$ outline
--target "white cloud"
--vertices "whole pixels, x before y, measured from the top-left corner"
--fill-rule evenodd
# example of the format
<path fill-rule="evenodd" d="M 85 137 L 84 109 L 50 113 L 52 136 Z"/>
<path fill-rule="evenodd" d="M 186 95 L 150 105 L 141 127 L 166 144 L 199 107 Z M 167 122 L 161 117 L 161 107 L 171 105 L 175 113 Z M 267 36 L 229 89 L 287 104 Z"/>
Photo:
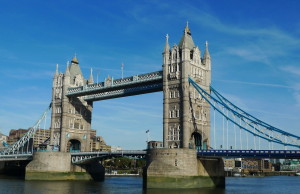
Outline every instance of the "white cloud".
<path fill-rule="evenodd" d="M 291 89 L 295 88 L 293 86 L 278 84 L 266 83 L 250 82 L 239 81 L 233 80 L 215 80 L 218 81 L 227 82 L 240 84 L 253 85 L 257 86 L 272 87 L 287 88 L 291 88 Z"/>
<path fill-rule="evenodd" d="M 300 74 L 300 67 L 292 66 L 284 66 L 280 68 L 282 70 L 291 74 L 293 74 L 299 76 Z"/>

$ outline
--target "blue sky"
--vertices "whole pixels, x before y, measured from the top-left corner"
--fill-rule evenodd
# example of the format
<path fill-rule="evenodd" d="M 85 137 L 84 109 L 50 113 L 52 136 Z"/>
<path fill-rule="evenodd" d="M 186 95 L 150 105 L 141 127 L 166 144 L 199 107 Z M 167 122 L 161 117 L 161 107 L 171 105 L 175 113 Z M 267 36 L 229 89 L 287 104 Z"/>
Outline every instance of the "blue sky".
<path fill-rule="evenodd" d="M 212 59 L 212 85 L 221 93 L 242 108 L 261 119 L 284 130 L 300 135 L 299 129 L 300 123 L 300 19 L 300 2 L 296 0 L 283 1 L 251 0 L 241 1 L 237 0 L 219 1 L 215 0 L 183 1 L 178 0 L 166 1 L 125 0 L 107 1 L 85 1 L 81 0 L 63 1 L 17 1 L 1 1 L 0 23 L 1 27 L 0 34 L 0 130 L 7 135 L 10 129 L 27 128 L 34 124 L 51 101 L 52 78 L 55 71 L 55 65 L 59 63 L 59 70 L 64 73 L 68 61 L 76 54 L 85 77 L 89 77 L 89 69 L 93 67 L 95 80 L 103 81 L 108 74 L 116 78 L 121 77 L 121 62 L 125 65 L 124 75 L 127 76 L 161 70 L 165 35 L 169 34 L 170 45 L 178 44 L 188 20 L 194 41 L 203 53 L 205 40 L 209 41 L 209 48 Z M 141 149 L 145 147 L 146 135 L 145 130 L 150 129 L 152 139 L 162 140 L 162 92 L 145 95 L 95 102 L 94 107 L 92 126 L 110 145 L 120 146 L 126 149 Z"/>

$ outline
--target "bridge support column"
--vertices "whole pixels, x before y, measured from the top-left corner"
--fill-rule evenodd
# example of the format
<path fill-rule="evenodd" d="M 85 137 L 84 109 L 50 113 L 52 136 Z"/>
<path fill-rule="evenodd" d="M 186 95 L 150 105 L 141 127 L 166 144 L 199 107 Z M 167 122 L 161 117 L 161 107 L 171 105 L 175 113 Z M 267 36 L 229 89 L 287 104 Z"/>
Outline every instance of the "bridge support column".
<path fill-rule="evenodd" d="M 3 161 L 1 162 L 0 163 L 0 174 L 2 174 L 4 172 L 5 162 Z"/>
<path fill-rule="evenodd" d="M 147 157 L 147 165 L 144 171 L 144 188 L 192 188 L 215 187 L 225 187 L 225 183 L 224 168 L 223 160 L 218 158 L 214 159 L 198 159 L 196 155 L 196 151 L 193 149 L 152 149 L 148 150 Z"/>
<path fill-rule="evenodd" d="M 32 161 L 27 165 L 25 175 L 25 180 L 91 180 L 98 176 L 95 173 L 102 174 L 98 177 L 104 177 L 104 169 L 101 173 L 99 170 L 94 172 L 92 175 L 83 168 L 79 166 L 73 165 L 71 162 L 71 157 L 70 153 L 64 152 L 35 152 Z M 95 169 L 90 167 L 89 169 Z"/>

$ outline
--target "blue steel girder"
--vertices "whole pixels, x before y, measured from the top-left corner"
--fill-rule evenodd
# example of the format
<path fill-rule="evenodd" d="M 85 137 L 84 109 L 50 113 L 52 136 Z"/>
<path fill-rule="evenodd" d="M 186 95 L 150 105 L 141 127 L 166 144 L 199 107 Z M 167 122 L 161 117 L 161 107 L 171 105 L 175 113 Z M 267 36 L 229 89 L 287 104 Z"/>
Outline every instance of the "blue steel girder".
<path fill-rule="evenodd" d="M 33 158 L 33 157 L 32 153 L 28 153 L 30 154 L 18 154 L 4 155 L 0 155 L 0 161 L 15 161 L 28 160 L 32 160 Z"/>
<path fill-rule="evenodd" d="M 288 159 L 300 159 L 300 150 L 198 150 L 197 152 L 197 156 L 200 157 L 221 157 L 240 158 L 269 158 Z"/>
<path fill-rule="evenodd" d="M 94 160 L 105 159 L 115 157 L 124 157 L 144 159 L 146 155 L 146 151 L 142 150 L 123 150 L 119 151 L 109 151 L 91 152 L 77 152 L 71 153 L 71 162 L 74 164 L 84 164 Z"/>
<path fill-rule="evenodd" d="M 83 97 L 84 100 L 89 101 L 94 101 L 122 97 L 135 95 L 155 92 L 162 91 L 163 87 L 162 83 L 163 79 L 163 73 L 164 72 L 160 71 L 139 75 L 128 77 L 121 79 L 112 80 L 108 82 L 108 81 L 87 85 L 73 88 L 69 88 L 66 96 L 71 97 Z"/>

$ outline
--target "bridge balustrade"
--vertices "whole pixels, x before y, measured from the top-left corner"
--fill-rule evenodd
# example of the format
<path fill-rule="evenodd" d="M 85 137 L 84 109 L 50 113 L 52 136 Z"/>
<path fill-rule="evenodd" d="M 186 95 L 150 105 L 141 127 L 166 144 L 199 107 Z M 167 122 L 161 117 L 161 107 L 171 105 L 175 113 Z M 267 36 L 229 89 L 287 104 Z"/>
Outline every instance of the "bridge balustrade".
<path fill-rule="evenodd" d="M 155 72 L 144 74 L 128 77 L 122 79 L 112 80 L 111 85 L 105 85 L 105 82 L 98 83 L 86 85 L 87 86 L 83 86 L 72 88 L 68 88 L 67 96 L 68 95 L 73 95 L 101 89 L 108 88 L 118 87 L 135 84 L 136 83 L 141 83 L 155 80 L 159 80 L 162 79 L 162 71 L 159 71 Z"/>

